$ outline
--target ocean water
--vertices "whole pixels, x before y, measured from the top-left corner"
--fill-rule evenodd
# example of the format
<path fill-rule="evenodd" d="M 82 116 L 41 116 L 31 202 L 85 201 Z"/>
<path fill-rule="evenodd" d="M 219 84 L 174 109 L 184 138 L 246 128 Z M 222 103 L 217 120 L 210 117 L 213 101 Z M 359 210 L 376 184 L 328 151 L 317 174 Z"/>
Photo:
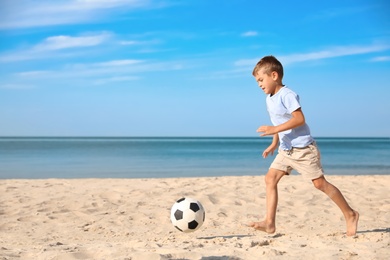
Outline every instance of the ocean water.
<path fill-rule="evenodd" d="M 28 179 L 45 178 L 147 178 L 216 176 L 265 175 L 274 156 L 263 159 L 261 155 L 263 151 L 270 143 L 271 138 L 139 138 L 37 138 L 1 137 L 0 142 L 0 179 L 7 179 L 24 178 Z M 326 174 L 355 175 L 390 174 L 390 138 L 315 138 L 321 152 L 323 166 Z"/>

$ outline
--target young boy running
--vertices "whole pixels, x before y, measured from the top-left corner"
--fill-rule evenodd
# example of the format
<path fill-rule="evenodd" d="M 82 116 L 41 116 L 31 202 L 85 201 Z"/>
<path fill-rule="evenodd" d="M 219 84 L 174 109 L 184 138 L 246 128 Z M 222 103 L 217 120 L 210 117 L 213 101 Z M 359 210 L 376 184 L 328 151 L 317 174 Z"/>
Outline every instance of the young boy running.
<path fill-rule="evenodd" d="M 320 160 L 320 154 L 315 142 L 311 134 L 300 105 L 298 95 L 282 84 L 283 72 L 283 66 L 274 56 L 264 56 L 257 64 L 252 73 L 258 83 L 259 86 L 267 95 L 266 101 L 267 107 L 273 126 L 263 125 L 256 130 L 263 136 L 273 135 L 273 140 L 270 146 L 264 150 L 263 155 L 264 158 L 273 153 L 279 145 L 278 153 L 271 165 L 268 172 L 265 177 L 266 189 L 266 213 L 265 220 L 260 222 L 251 222 L 249 226 L 268 233 L 274 233 L 276 229 L 275 225 L 275 221 L 278 198 L 277 184 L 284 175 L 289 175 L 292 169 L 296 170 L 304 177 L 311 180 L 315 187 L 329 196 L 342 212 L 346 221 L 347 235 L 352 236 L 356 235 L 359 216 L 358 212 L 351 208 L 338 188 L 327 181 L 324 176 Z"/>

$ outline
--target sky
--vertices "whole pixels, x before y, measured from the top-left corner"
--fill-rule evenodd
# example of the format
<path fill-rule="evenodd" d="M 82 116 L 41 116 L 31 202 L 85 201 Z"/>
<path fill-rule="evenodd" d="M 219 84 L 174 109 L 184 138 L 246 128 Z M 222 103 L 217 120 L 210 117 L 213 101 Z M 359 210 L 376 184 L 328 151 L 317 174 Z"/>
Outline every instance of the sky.
<path fill-rule="evenodd" d="M 385 0 L 271 1 L 246 0 L 67 0 L 0 0 L 0 136 L 209 136 L 256 137 L 258 126 L 271 124 L 265 105 L 266 96 L 258 86 L 252 75 L 253 68 L 259 59 L 266 55 L 273 55 L 284 64 L 284 84 L 299 94 L 303 113 L 314 137 L 390 137 L 390 2 Z"/>

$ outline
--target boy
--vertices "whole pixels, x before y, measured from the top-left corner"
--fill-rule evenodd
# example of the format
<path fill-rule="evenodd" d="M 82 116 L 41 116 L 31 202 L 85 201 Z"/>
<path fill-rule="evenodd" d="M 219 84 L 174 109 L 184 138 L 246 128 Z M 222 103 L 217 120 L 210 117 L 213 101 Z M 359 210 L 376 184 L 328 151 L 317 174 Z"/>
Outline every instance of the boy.
<path fill-rule="evenodd" d="M 270 167 L 268 172 L 265 177 L 266 189 L 266 216 L 264 221 L 260 222 L 253 222 L 248 225 L 254 228 L 272 234 L 276 231 L 275 223 L 276 211 L 278 200 L 277 184 L 284 175 L 289 175 L 292 169 L 296 170 L 304 177 L 310 179 L 316 188 L 327 194 L 340 209 L 344 215 L 346 221 L 347 235 L 352 236 L 356 235 L 359 216 L 358 212 L 352 209 L 348 204 L 340 191 L 333 185 L 326 180 L 323 175 L 323 171 L 320 160 L 320 154 L 315 142 L 310 133 L 310 129 L 305 122 L 305 118 L 300 105 L 298 95 L 283 85 L 282 81 L 283 75 L 283 66 L 274 56 L 264 56 L 257 64 L 252 73 L 258 83 L 259 86 L 267 95 L 266 101 L 267 107 L 273 126 L 262 125 L 256 130 L 263 136 L 273 135 L 273 140 L 270 146 L 264 150 L 263 155 L 264 159 L 270 154 L 272 155 L 280 142 L 278 153 Z"/>

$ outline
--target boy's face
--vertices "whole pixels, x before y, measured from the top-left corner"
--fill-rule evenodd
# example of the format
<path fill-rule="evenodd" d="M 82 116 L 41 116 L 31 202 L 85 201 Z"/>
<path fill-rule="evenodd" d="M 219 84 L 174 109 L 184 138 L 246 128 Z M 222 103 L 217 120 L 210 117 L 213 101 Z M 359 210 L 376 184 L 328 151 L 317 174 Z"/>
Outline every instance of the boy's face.
<path fill-rule="evenodd" d="M 274 94 L 279 90 L 278 87 L 281 84 L 278 84 L 278 73 L 277 73 L 274 71 L 269 75 L 264 72 L 264 69 L 260 69 L 257 73 L 255 77 L 256 80 L 259 86 L 265 93 L 265 94 L 269 94 L 273 95 Z"/>

